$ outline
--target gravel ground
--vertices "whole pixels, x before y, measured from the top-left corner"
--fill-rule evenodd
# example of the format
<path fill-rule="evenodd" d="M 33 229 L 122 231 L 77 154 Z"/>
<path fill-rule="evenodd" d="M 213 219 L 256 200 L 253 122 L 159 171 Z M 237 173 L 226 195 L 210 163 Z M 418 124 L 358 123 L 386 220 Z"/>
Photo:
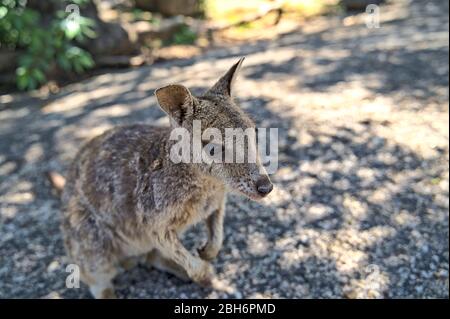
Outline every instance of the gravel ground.
<path fill-rule="evenodd" d="M 277 189 L 263 203 L 254 203 L 237 196 L 231 196 L 227 206 L 224 247 L 215 263 L 220 284 L 215 290 L 203 289 L 191 283 L 184 283 L 173 276 L 140 266 L 119 275 L 116 281 L 119 296 L 130 298 L 239 298 L 243 297 L 298 298 L 449 298 L 449 226 L 448 222 L 449 190 L 448 104 L 449 10 L 447 1 L 398 1 L 394 6 L 381 8 L 381 29 L 368 29 L 362 17 L 328 17 L 315 19 L 297 31 L 280 37 L 273 41 L 263 41 L 209 52 L 199 58 L 104 74 L 69 86 L 56 95 L 0 95 L 0 298 L 90 298 L 86 286 L 76 289 L 65 289 L 66 263 L 59 228 L 59 202 L 43 174 L 49 170 L 64 171 L 82 141 L 114 125 L 134 122 L 167 123 L 151 92 L 159 86 L 172 82 L 182 82 L 198 92 L 207 87 L 242 54 L 247 56 L 237 91 L 242 107 L 254 116 L 260 126 L 279 127 L 279 168 L 273 179 Z M 184 241 L 192 249 L 206 240 L 204 228 L 199 226 L 186 234 Z"/>

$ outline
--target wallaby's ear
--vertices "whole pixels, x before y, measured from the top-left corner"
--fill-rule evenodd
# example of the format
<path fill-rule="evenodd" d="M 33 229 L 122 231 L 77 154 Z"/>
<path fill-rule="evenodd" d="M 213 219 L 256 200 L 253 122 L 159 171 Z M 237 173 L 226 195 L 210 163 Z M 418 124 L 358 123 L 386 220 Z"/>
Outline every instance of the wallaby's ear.
<path fill-rule="evenodd" d="M 225 75 L 220 78 L 218 82 L 211 87 L 208 91 L 208 92 L 213 93 L 217 93 L 229 96 L 231 96 L 231 94 L 234 82 L 245 58 L 246 57 L 242 57 L 238 62 L 231 67 Z"/>
<path fill-rule="evenodd" d="M 181 85 L 170 85 L 157 89 L 155 92 L 158 102 L 161 107 L 179 126 L 185 119 L 187 115 L 192 113 L 193 108 L 194 98 L 190 92 L 187 88 Z"/>

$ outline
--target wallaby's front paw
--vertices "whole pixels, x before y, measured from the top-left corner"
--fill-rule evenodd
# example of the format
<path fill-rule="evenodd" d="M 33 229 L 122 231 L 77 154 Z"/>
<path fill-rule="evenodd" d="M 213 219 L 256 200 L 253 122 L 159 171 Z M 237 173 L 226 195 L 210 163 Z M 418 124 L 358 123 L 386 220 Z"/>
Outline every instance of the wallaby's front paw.
<path fill-rule="evenodd" d="M 201 248 L 200 248 L 197 250 L 199 255 L 203 260 L 210 261 L 217 257 L 219 251 L 220 250 L 216 248 L 207 244 L 206 245 Z"/>
<path fill-rule="evenodd" d="M 115 293 L 114 289 L 110 288 L 104 290 L 101 296 L 102 299 L 117 299 L 117 297 Z"/>
<path fill-rule="evenodd" d="M 208 262 L 204 261 L 200 270 L 197 274 L 191 276 L 192 280 L 198 284 L 203 287 L 211 287 L 215 276 L 215 273 L 212 265 Z"/>

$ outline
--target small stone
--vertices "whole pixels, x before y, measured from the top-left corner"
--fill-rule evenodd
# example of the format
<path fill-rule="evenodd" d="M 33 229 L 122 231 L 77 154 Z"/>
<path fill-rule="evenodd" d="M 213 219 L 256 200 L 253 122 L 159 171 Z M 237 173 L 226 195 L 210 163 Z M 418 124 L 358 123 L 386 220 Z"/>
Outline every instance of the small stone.
<path fill-rule="evenodd" d="M 60 263 L 56 260 L 53 261 L 48 265 L 47 270 L 49 272 L 53 272 L 59 268 L 60 267 Z"/>
<path fill-rule="evenodd" d="M 233 294 L 236 299 L 242 299 L 243 296 L 241 292 L 239 291 L 235 291 L 234 294 Z"/>

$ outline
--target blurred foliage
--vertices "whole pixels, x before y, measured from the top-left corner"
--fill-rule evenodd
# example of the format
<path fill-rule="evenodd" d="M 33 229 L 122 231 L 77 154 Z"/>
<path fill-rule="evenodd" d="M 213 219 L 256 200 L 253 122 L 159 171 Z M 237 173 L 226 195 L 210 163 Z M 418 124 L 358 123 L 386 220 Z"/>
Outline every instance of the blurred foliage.
<path fill-rule="evenodd" d="M 45 83 L 50 72 L 58 69 L 67 72 L 81 73 L 95 65 L 90 53 L 76 45 L 83 42 L 87 38 L 94 38 L 96 35 L 93 29 L 95 25 L 94 21 L 78 14 L 79 10 L 66 12 L 62 10 L 55 12 L 49 21 L 44 24 L 41 13 L 33 9 L 26 7 L 26 0 L 0 0 L 0 47 L 20 52 L 16 74 L 16 83 L 18 88 L 22 90 L 32 90 Z M 88 0 L 71 0 L 69 1 L 60 1 L 64 5 L 74 4 L 80 7 L 87 4 Z"/>
<path fill-rule="evenodd" d="M 181 45 L 184 44 L 194 44 L 197 39 L 197 33 L 190 29 L 188 25 L 183 25 L 178 32 L 175 33 L 173 39 L 173 44 Z"/>
<path fill-rule="evenodd" d="M 146 21 L 158 27 L 161 23 L 161 18 L 160 16 L 156 16 L 151 12 L 147 11 L 137 8 L 133 8 L 130 12 L 132 16 L 132 21 Z"/>

